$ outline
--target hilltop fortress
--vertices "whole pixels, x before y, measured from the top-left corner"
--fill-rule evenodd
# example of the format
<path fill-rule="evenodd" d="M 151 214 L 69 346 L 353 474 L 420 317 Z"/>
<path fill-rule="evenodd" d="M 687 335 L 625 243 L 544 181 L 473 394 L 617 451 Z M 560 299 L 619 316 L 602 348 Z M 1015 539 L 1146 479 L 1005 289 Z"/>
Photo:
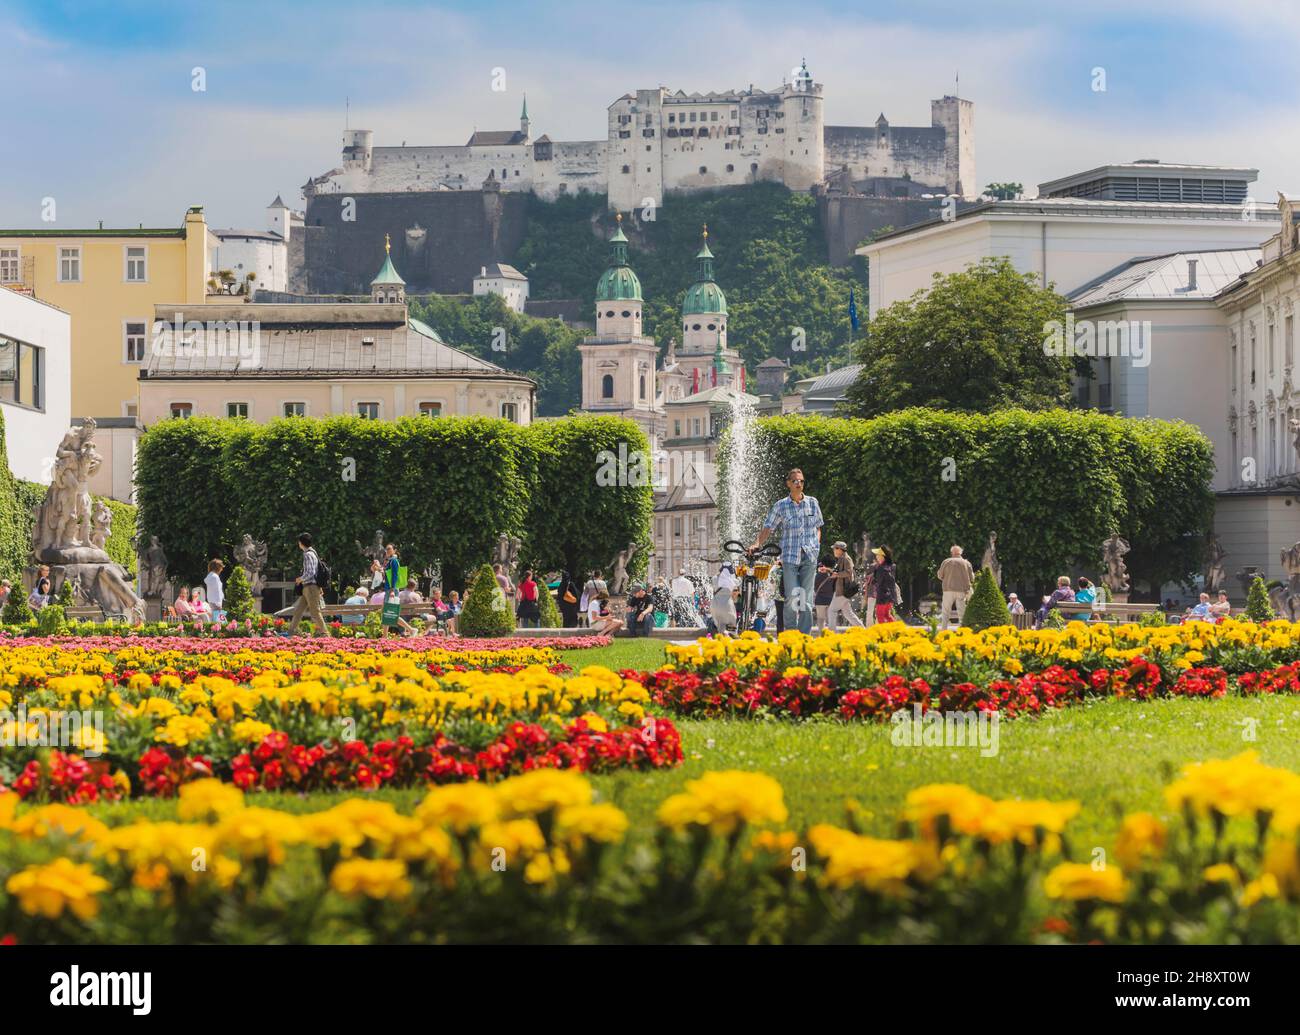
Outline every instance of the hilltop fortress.
<path fill-rule="evenodd" d="M 931 102 L 931 126 L 893 127 L 882 113 L 872 126 L 826 126 L 823 117 L 823 88 L 804 65 L 776 90 L 740 90 L 704 94 L 655 88 L 622 95 L 608 107 L 606 139 L 562 142 L 543 135 L 534 140 L 525 98 L 518 130 L 475 131 L 465 145 L 373 146 L 373 131 L 358 128 L 345 133 L 341 167 L 311 180 L 303 189 L 307 201 L 327 195 L 477 190 L 483 188 L 532 193 L 549 200 L 577 190 L 607 194 L 611 209 L 627 210 L 663 203 L 664 195 L 767 181 L 803 191 L 845 170 L 852 182 L 875 181 L 875 193 L 908 197 L 918 188 L 965 197 L 977 196 L 974 163 L 973 103 L 950 95 Z"/>

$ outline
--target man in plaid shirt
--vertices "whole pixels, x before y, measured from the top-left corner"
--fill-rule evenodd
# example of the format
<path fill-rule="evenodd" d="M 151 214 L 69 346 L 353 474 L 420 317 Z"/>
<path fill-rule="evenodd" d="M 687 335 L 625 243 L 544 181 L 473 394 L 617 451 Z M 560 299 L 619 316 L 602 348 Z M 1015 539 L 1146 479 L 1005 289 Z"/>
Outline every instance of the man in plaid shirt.
<path fill-rule="evenodd" d="M 780 528 L 781 557 L 785 595 L 785 628 L 798 630 L 806 634 L 811 632 L 813 620 L 814 581 L 819 560 L 823 516 L 817 498 L 804 495 L 804 476 L 801 469 L 794 468 L 787 475 L 788 497 L 780 499 L 773 505 L 751 550 L 756 551 L 764 545 L 775 529 Z"/>

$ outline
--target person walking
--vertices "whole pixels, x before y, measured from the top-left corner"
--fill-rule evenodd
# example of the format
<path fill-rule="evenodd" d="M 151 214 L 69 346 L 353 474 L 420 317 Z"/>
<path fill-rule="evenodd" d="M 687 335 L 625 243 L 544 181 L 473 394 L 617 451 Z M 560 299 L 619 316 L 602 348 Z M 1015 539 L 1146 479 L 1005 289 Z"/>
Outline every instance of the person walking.
<path fill-rule="evenodd" d="M 872 549 L 876 560 L 874 571 L 874 586 L 876 593 L 875 620 L 876 624 L 883 624 L 896 620 L 893 609 L 897 594 L 897 577 L 896 568 L 890 549 L 882 546 Z"/>
<path fill-rule="evenodd" d="M 963 547 L 954 544 L 950 549 L 950 556 L 939 565 L 937 576 L 942 585 L 942 601 L 941 622 L 946 626 L 950 621 L 954 606 L 956 611 L 956 627 L 961 627 L 964 620 L 964 615 L 973 584 L 974 574 L 973 566 L 963 555 Z"/>
<path fill-rule="evenodd" d="M 517 615 L 523 628 L 538 628 L 540 623 L 540 611 L 538 597 L 539 589 L 532 570 L 527 569 L 517 588 L 518 594 Z"/>
<path fill-rule="evenodd" d="M 832 598 L 826 613 L 826 626 L 833 630 L 842 624 L 846 626 L 862 626 L 863 622 L 852 608 L 852 600 L 859 588 L 854 582 L 854 563 L 847 551 L 847 544 L 840 540 L 832 545 L 835 565 L 826 569 L 831 574 Z"/>
<path fill-rule="evenodd" d="M 835 585 L 832 575 L 834 560 L 831 556 L 821 559 L 814 582 L 814 629 L 825 629 L 827 625 L 829 608 L 834 596 Z"/>
<path fill-rule="evenodd" d="M 310 533 L 305 532 L 299 535 L 297 542 L 303 557 L 301 574 L 294 580 L 299 594 L 294 606 L 288 631 L 289 637 L 296 634 L 305 613 L 321 635 L 329 638 L 331 634 L 322 612 L 323 588 L 318 581 L 320 562 Z"/>
<path fill-rule="evenodd" d="M 773 505 L 756 540 L 750 549 L 756 553 L 776 530 L 780 530 L 781 557 L 786 601 L 785 626 L 807 634 L 811 632 L 813 620 L 814 581 L 820 553 L 821 531 L 824 521 L 819 503 L 815 497 L 804 495 L 805 479 L 801 469 L 795 468 L 788 472 L 786 484 L 790 494 Z"/>
<path fill-rule="evenodd" d="M 562 620 L 562 627 L 571 628 L 578 626 L 579 598 L 577 586 L 569 571 L 565 569 L 561 573 L 556 591 L 557 595 L 557 604 Z"/>
<path fill-rule="evenodd" d="M 204 580 L 204 587 L 207 601 L 211 608 L 213 622 L 221 622 L 225 621 L 224 600 L 224 591 L 221 576 L 224 566 L 223 560 L 215 557 L 209 564 L 207 573 Z"/>

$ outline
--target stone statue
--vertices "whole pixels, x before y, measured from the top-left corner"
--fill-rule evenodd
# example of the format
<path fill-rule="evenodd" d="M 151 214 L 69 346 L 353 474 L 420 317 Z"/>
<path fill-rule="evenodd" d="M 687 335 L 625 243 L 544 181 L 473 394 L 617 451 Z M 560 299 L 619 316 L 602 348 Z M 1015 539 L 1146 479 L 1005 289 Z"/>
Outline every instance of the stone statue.
<path fill-rule="evenodd" d="M 168 585 L 167 558 L 157 536 L 151 536 L 149 546 L 139 557 L 140 584 L 142 596 L 148 599 L 164 599 L 170 595 Z"/>
<path fill-rule="evenodd" d="M 1223 548 L 1219 536 L 1210 532 L 1207 536 L 1207 565 L 1205 573 L 1204 586 L 1206 592 L 1213 595 L 1223 589 L 1226 583 L 1226 570 L 1223 563 L 1226 557 L 1226 553 Z"/>
<path fill-rule="evenodd" d="M 1251 586 L 1255 578 L 1264 576 L 1264 572 L 1261 568 L 1252 565 L 1244 567 L 1236 573 L 1236 577 L 1242 588 L 1242 593 L 1243 597 L 1247 597 Z"/>
<path fill-rule="evenodd" d="M 236 546 L 233 552 L 234 559 L 244 570 L 248 580 L 252 596 L 256 600 L 260 600 L 264 587 L 264 571 L 268 557 L 268 547 L 265 542 L 253 540 L 251 534 L 245 533 L 240 544 Z"/>
<path fill-rule="evenodd" d="M 608 589 L 611 596 L 617 596 L 624 595 L 630 579 L 627 569 L 628 564 L 639 548 L 635 543 L 629 543 L 625 549 L 619 552 L 613 563 L 613 572 Z"/>
<path fill-rule="evenodd" d="M 97 499 L 94 504 L 93 510 L 92 527 L 90 538 L 92 545 L 102 550 L 106 548 L 107 541 L 111 533 L 112 511 L 103 500 Z"/>
<path fill-rule="evenodd" d="M 1300 541 L 1280 552 L 1281 563 L 1288 577 L 1285 584 L 1273 587 L 1269 591 L 1270 602 L 1279 616 L 1290 621 L 1300 620 Z"/>
<path fill-rule="evenodd" d="M 378 561 L 381 565 L 384 563 L 385 549 L 383 530 L 376 530 L 374 540 L 370 546 L 364 546 L 359 542 L 354 543 L 358 550 L 368 561 Z"/>
<path fill-rule="evenodd" d="M 518 560 L 523 541 L 520 538 L 501 533 L 493 553 L 492 561 L 493 565 L 500 565 L 512 581 L 516 581 L 518 573 Z"/>
<path fill-rule="evenodd" d="M 48 550 L 91 545 L 92 518 L 89 480 L 103 463 L 93 439 L 96 423 L 88 417 L 80 427 L 69 430 L 57 448 L 50 486 L 43 500 L 36 508 L 33 532 L 33 552 L 38 562 L 45 560 L 42 555 Z"/>
<path fill-rule="evenodd" d="M 1000 562 L 997 556 L 996 548 L 997 532 L 991 530 L 981 563 L 981 568 L 986 567 L 991 570 L 996 584 L 1001 588 L 1002 582 L 1002 574 Z"/>
<path fill-rule="evenodd" d="M 1123 558 L 1130 550 L 1129 543 L 1117 534 L 1113 534 L 1101 544 L 1107 571 L 1103 578 L 1103 583 L 1113 596 L 1129 593 L 1130 588 L 1129 576 Z"/>
<path fill-rule="evenodd" d="M 499 534 L 498 540 L 492 558 L 492 565 L 500 565 L 504 568 L 509 564 L 510 537 L 504 532 Z"/>
<path fill-rule="evenodd" d="M 88 484 L 103 462 L 94 440 L 97 424 L 88 418 L 79 426 L 66 433 L 56 452 L 49 490 L 35 511 L 32 536 L 32 558 L 36 566 L 49 565 L 54 582 L 71 579 L 86 600 L 98 605 L 106 615 L 123 617 L 143 623 L 145 606 L 130 584 L 129 572 L 113 561 L 104 548 L 111 527 L 111 511 L 102 503 L 94 507 Z M 25 571 L 25 580 L 35 584 L 38 568 L 33 566 Z"/>

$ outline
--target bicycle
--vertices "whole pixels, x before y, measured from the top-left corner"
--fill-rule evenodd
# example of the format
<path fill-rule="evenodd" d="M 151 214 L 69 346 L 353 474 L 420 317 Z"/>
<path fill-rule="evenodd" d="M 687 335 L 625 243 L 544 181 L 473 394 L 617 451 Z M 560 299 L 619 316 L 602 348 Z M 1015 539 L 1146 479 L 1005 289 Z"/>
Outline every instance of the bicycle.
<path fill-rule="evenodd" d="M 776 543 L 769 543 L 752 553 L 746 545 L 736 540 L 730 540 L 723 544 L 724 551 L 738 555 L 742 558 L 735 564 L 735 572 L 739 582 L 739 597 L 736 608 L 737 620 L 737 634 L 752 628 L 756 615 L 760 584 L 766 581 L 772 570 L 771 559 L 780 554 L 780 546 Z"/>

